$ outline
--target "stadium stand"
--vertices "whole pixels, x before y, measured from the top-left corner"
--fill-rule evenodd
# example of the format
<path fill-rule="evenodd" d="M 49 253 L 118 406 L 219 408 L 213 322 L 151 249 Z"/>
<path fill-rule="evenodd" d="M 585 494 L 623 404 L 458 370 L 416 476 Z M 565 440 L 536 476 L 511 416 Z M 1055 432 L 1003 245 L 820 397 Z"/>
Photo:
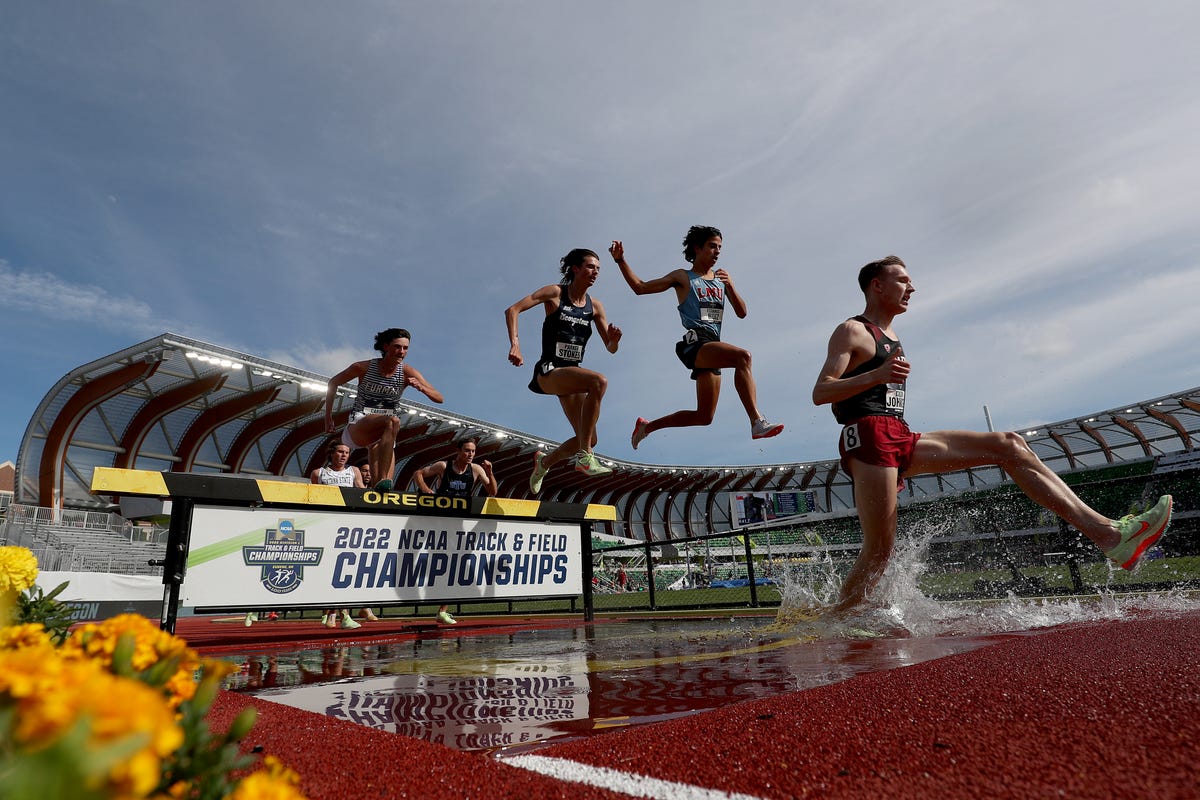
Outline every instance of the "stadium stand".
<path fill-rule="evenodd" d="M 327 445 L 322 407 L 327 376 L 168 332 L 73 369 L 49 390 L 28 424 L 15 464 L 13 495 L 0 494 L 0 512 L 6 509 L 3 537 L 32 543 L 66 568 L 146 570 L 144 562 L 162 555 L 157 532 L 108 514 L 119 509 L 115 498 L 90 493 L 91 472 L 98 466 L 250 476 L 304 481 Z M 546 480 L 540 500 L 616 506 L 619 520 L 597 524 L 592 542 L 595 553 L 640 566 L 647 588 L 660 586 L 654 568 L 675 571 L 687 560 L 713 574 L 747 575 L 758 563 L 828 556 L 839 563 L 851 561 L 860 541 L 851 486 L 837 459 L 747 466 L 645 464 L 601 456 L 614 473 L 590 480 L 566 469 Z M 1164 490 L 1176 495 L 1176 531 L 1193 532 L 1200 502 L 1194 441 L 1200 434 L 1200 387 L 1020 432 L 1036 453 L 1100 510 L 1116 517 Z M 1041 563 L 1074 550 L 1055 519 L 1027 500 L 999 469 L 982 468 L 911 479 L 901 497 L 901 534 L 938 527 L 933 547 L 952 564 L 1011 567 L 1014 560 Z M 397 446 L 399 486 L 407 485 L 414 470 L 452 453 L 459 437 L 480 436 L 479 457 L 492 460 L 502 496 L 528 497 L 527 478 L 532 452 L 553 445 L 544 438 L 416 403 L 405 403 L 402 439 Z M 804 511 L 743 527 L 731 511 L 731 496 L 789 494 L 805 498 Z M 1196 537 L 1173 533 L 1163 544 L 1170 555 L 1187 556 Z M 335 419 L 345 419 L 354 400 L 353 387 L 342 387 L 335 400 Z M 79 521 L 69 515 L 99 513 L 105 522 Z M 1079 558 L 1095 561 L 1095 554 L 1080 551 Z"/>

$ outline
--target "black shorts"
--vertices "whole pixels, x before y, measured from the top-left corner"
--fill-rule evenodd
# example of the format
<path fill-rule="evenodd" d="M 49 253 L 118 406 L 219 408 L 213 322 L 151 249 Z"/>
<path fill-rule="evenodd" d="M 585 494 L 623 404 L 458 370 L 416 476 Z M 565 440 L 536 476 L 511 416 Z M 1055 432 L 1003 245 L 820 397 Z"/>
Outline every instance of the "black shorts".
<path fill-rule="evenodd" d="M 700 374 L 705 373 L 720 375 L 720 370 L 711 368 L 697 368 L 695 362 L 701 348 L 706 343 L 720 341 L 709 332 L 698 329 L 688 329 L 681 340 L 675 344 L 676 355 L 685 366 L 691 370 L 691 379 L 696 380 Z"/>
<path fill-rule="evenodd" d="M 544 359 L 539 361 L 535 364 L 533 376 L 528 386 L 531 391 L 535 393 L 544 395 L 548 394 L 539 387 L 538 382 L 539 376 L 546 376 L 557 367 L 576 367 L 581 365 L 580 362 L 563 363 L 557 362 L 552 359 Z"/>

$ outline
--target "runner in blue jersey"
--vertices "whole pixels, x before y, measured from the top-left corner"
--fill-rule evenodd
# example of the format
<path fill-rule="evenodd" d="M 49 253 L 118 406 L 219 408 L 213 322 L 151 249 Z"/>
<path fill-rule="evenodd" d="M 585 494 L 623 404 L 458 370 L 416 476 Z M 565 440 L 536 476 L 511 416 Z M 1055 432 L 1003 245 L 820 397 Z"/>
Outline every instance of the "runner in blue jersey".
<path fill-rule="evenodd" d="M 721 368 L 734 368 L 735 388 L 750 420 L 752 439 L 770 438 L 782 432 L 784 425 L 770 423 L 759 411 L 749 351 L 721 341 L 721 329 L 726 299 L 740 319 L 747 316 L 747 307 L 726 270 L 716 268 L 722 245 L 722 234 L 716 227 L 692 225 L 684 240 L 684 256 L 692 267 L 676 269 L 657 279 L 644 281 L 635 274 L 625 259 L 622 241 L 613 241 L 610 253 L 633 291 L 639 295 L 660 293 L 674 288 L 685 332 L 682 340 L 676 344 L 676 354 L 687 368 L 696 384 L 696 410 L 680 410 L 653 420 L 637 418 L 631 437 L 633 450 L 650 433 L 664 428 L 709 425 L 714 417 L 721 386 Z"/>
<path fill-rule="evenodd" d="M 839 601 L 830 612 L 840 616 L 866 605 L 889 563 L 895 545 L 897 524 L 897 492 L 904 477 L 994 465 L 1003 469 L 1029 498 L 1061 517 L 1095 543 L 1118 566 L 1131 570 L 1149 547 L 1163 535 L 1171 519 L 1172 497 L 1164 494 L 1146 513 L 1113 521 L 1091 508 L 1055 473 L 1040 460 L 1021 435 L 1011 432 L 935 431 L 922 434 L 911 432 L 904 420 L 906 386 L 911 367 L 891 326 L 895 317 L 907 311 L 914 286 L 903 261 L 894 254 L 863 266 L 857 279 L 866 299 L 865 312 L 838 325 L 830 339 L 827 356 L 813 389 L 814 404 L 832 404 L 836 418 L 843 426 L 840 444 L 843 468 L 853 481 L 855 503 L 863 533 L 863 549 L 842 586 Z"/>
<path fill-rule="evenodd" d="M 596 428 L 607 380 L 603 374 L 580 366 L 593 325 L 609 352 L 617 353 L 622 331 L 607 321 L 603 305 L 587 293 L 600 272 L 599 256 L 593 251 L 577 247 L 560 260 L 561 283 L 544 286 L 507 308 L 505 314 L 510 343 L 509 362 L 518 367 L 524 364 L 518 333 L 518 315 L 540 304 L 544 307 L 541 353 L 529 386 L 534 393 L 556 395 L 575 434 L 546 456 L 540 450 L 534 453 L 534 468 L 530 478 L 530 491 L 535 494 L 540 491 L 543 478 L 552 466 L 575 455 L 576 469 L 589 477 L 611 473 L 611 469 L 601 464 L 592 451 L 597 441 Z"/>
<path fill-rule="evenodd" d="M 351 380 L 357 380 L 357 392 L 349 423 L 342 433 L 342 442 L 352 448 L 367 448 L 372 473 L 378 480 L 375 488 L 384 492 L 392 489 L 395 470 L 395 445 L 400 426 L 400 397 L 406 387 L 411 386 L 424 394 L 435 403 L 442 403 L 444 398 L 415 368 L 404 363 L 409 349 L 411 336 L 407 329 L 390 328 L 375 335 L 374 348 L 382 354 L 380 358 L 355 362 L 333 377 L 328 384 L 325 408 L 327 433 L 334 433 L 333 407 L 338 388 Z"/>

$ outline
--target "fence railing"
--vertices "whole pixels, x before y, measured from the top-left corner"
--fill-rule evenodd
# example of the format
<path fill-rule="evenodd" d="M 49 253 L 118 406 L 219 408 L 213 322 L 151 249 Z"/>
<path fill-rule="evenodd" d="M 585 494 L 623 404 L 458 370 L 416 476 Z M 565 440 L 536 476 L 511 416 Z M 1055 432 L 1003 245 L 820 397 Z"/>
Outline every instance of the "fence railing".
<path fill-rule="evenodd" d="M 167 528 L 137 525 L 115 514 L 11 504 L 0 526 L 0 542 L 29 548 L 36 555 L 40 570 L 87 572 L 117 572 L 131 574 L 154 574 L 159 570 L 146 563 L 152 559 L 161 559 L 165 546 Z"/>

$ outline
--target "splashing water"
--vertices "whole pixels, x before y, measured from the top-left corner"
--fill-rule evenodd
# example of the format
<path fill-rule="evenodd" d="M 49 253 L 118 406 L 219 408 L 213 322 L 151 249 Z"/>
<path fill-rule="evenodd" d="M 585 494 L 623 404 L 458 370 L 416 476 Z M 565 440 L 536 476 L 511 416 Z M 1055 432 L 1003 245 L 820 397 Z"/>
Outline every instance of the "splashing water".
<path fill-rule="evenodd" d="M 822 617 L 823 610 L 838 601 L 842 577 L 828 551 L 809 563 L 790 569 L 780 577 L 781 605 L 775 628 L 794 630 L 821 638 L 857 638 L 891 636 L 976 636 L 1041 628 L 1073 623 L 1119 620 L 1150 612 L 1179 612 L 1200 610 L 1200 600 L 1181 589 L 1149 594 L 1104 592 L 1090 597 L 1019 597 L 1010 591 L 1004 599 L 965 601 L 940 601 L 926 596 L 918 585 L 930 566 L 929 551 L 932 540 L 950 531 L 950 521 L 916 524 L 906 536 L 899 536 L 893 557 L 871 597 L 871 607 L 851 617 L 836 620 Z"/>

